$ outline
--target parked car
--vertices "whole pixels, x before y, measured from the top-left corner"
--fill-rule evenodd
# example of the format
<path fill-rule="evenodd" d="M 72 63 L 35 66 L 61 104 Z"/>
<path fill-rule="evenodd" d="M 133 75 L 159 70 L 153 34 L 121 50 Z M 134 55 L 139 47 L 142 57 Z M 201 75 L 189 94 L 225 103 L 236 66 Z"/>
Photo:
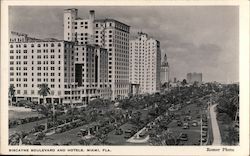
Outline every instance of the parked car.
<path fill-rule="evenodd" d="M 198 123 L 197 122 L 193 122 L 192 125 L 193 127 L 197 127 L 198 125 Z"/>
<path fill-rule="evenodd" d="M 185 133 L 181 133 L 180 138 L 178 138 L 182 141 L 188 141 L 188 135 Z"/>
<path fill-rule="evenodd" d="M 189 128 L 189 124 L 188 123 L 184 123 L 183 125 L 183 129 L 188 129 Z"/>
<path fill-rule="evenodd" d="M 119 129 L 115 130 L 115 135 L 122 135 L 123 133 L 122 129 Z"/>
<path fill-rule="evenodd" d="M 207 132 L 206 131 L 202 133 L 202 137 L 207 137 Z"/>
<path fill-rule="evenodd" d="M 182 122 L 180 120 L 178 121 L 177 122 L 177 126 L 182 126 Z"/>

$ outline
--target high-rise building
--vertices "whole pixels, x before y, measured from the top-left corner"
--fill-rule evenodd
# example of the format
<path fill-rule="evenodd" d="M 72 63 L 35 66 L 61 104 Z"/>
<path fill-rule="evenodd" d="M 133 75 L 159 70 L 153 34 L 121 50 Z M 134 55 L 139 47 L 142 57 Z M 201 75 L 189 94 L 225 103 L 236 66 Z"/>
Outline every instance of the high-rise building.
<path fill-rule="evenodd" d="M 148 37 L 148 35 L 144 33 L 138 33 L 138 37 L 134 40 L 130 40 L 130 58 L 129 75 L 130 83 L 133 84 L 139 84 L 139 94 L 150 93 L 154 93 L 159 91 L 160 89 L 160 77 L 161 61 L 161 57 L 160 42 L 152 38 Z"/>
<path fill-rule="evenodd" d="M 16 95 L 17 101 L 23 99 L 34 101 L 41 103 L 43 98 L 38 94 L 39 87 L 42 83 L 46 83 L 50 89 L 50 94 L 46 96 L 47 102 L 52 102 L 52 98 L 57 103 L 67 102 L 67 100 L 72 99 L 74 103 L 81 102 L 77 91 L 69 89 L 76 85 L 74 77 L 75 76 L 74 63 L 74 42 L 65 41 L 53 39 L 39 39 L 31 38 L 26 34 L 19 33 L 15 32 L 11 32 L 10 37 L 9 46 L 10 50 L 9 65 L 9 84 L 14 86 L 16 91 Z M 70 94 L 71 91 L 74 94 Z"/>
<path fill-rule="evenodd" d="M 187 83 L 194 83 L 195 82 L 202 83 L 202 73 L 197 73 L 193 72 L 195 73 L 188 73 L 187 76 Z"/>
<path fill-rule="evenodd" d="M 87 104 L 91 99 L 99 97 L 107 99 L 111 97 L 111 91 L 108 82 L 108 53 L 106 49 L 96 45 L 78 45 L 77 43 L 69 41 L 63 41 L 55 39 L 39 39 L 28 37 L 28 35 L 14 32 L 11 32 L 9 46 L 10 44 L 10 70 L 9 74 L 10 78 L 10 84 L 15 86 L 17 101 L 24 99 L 41 103 L 43 98 L 38 94 L 39 86 L 44 83 L 47 84 L 51 91 L 49 95 L 45 97 L 47 102 L 52 102 L 70 104 Z"/>
<path fill-rule="evenodd" d="M 111 97 L 111 91 L 109 86 L 108 85 L 108 55 L 107 50 L 98 46 L 88 45 L 75 45 L 75 71 L 76 75 L 75 80 L 76 81 L 81 92 L 81 100 L 87 104 L 91 98 L 95 98 L 100 97 L 106 99 L 110 97 Z"/>
<path fill-rule="evenodd" d="M 86 45 L 84 44 L 98 45 L 99 47 L 107 49 L 108 55 L 108 79 L 109 85 L 112 91 L 112 99 L 116 99 L 118 97 L 123 98 L 128 96 L 129 84 L 129 32 L 130 26 L 127 25 L 121 22 L 117 21 L 113 19 L 95 19 L 95 14 L 94 10 L 91 10 L 88 19 L 83 19 L 78 16 L 78 9 L 66 9 L 64 12 L 64 40 L 77 42 L 78 45 Z"/>
<path fill-rule="evenodd" d="M 167 82 L 169 82 L 170 71 L 169 70 L 169 65 L 167 60 L 167 56 L 165 53 L 164 58 L 164 59 L 161 65 L 161 83 L 162 85 Z"/>

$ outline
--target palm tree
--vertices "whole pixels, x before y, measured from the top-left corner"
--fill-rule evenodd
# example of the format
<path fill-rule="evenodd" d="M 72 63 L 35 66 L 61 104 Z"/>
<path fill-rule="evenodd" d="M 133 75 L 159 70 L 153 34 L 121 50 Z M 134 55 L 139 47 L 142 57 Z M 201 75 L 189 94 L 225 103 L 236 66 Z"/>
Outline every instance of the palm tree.
<path fill-rule="evenodd" d="M 50 95 L 50 88 L 47 86 L 49 85 L 44 83 L 40 85 L 39 88 L 40 88 L 38 92 L 39 95 L 43 97 L 43 102 L 45 105 L 45 99 L 44 99 L 49 93 Z"/>
<path fill-rule="evenodd" d="M 40 85 L 39 88 L 40 88 L 38 92 L 39 95 L 43 97 L 43 106 L 45 106 L 44 109 L 46 111 L 43 111 L 43 113 L 46 117 L 49 113 L 49 110 L 47 106 L 46 108 L 45 103 L 45 95 L 46 97 L 49 93 L 50 95 L 50 88 L 47 86 L 49 85 L 44 83 Z M 47 120 L 46 119 L 45 132 L 47 130 L 48 122 L 48 118 L 46 118 Z"/>
<path fill-rule="evenodd" d="M 9 95 L 11 99 L 10 100 L 10 104 L 12 107 L 12 100 L 15 95 L 15 88 L 13 84 L 12 83 L 9 87 Z"/>

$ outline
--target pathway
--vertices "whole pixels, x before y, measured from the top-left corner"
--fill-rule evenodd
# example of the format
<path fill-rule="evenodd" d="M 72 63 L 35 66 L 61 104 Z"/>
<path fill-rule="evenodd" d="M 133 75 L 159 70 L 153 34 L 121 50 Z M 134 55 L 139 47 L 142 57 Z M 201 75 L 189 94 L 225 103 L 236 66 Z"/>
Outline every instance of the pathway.
<path fill-rule="evenodd" d="M 210 114 L 212 126 L 213 137 L 213 141 L 212 145 L 216 146 L 217 145 L 221 145 L 221 137 L 219 128 L 218 123 L 216 117 L 216 113 L 215 109 L 217 105 L 216 103 L 214 106 L 213 104 L 210 108 Z"/>

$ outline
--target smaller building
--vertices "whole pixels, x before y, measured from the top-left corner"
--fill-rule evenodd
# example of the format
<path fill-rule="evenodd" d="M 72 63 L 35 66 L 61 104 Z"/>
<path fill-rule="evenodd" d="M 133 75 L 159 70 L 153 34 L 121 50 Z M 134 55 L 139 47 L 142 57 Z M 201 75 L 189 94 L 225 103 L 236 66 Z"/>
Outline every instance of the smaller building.
<path fill-rule="evenodd" d="M 187 83 L 191 83 L 198 82 L 200 85 L 202 82 L 202 73 L 197 73 L 193 72 L 195 73 L 188 73 L 187 76 Z"/>

